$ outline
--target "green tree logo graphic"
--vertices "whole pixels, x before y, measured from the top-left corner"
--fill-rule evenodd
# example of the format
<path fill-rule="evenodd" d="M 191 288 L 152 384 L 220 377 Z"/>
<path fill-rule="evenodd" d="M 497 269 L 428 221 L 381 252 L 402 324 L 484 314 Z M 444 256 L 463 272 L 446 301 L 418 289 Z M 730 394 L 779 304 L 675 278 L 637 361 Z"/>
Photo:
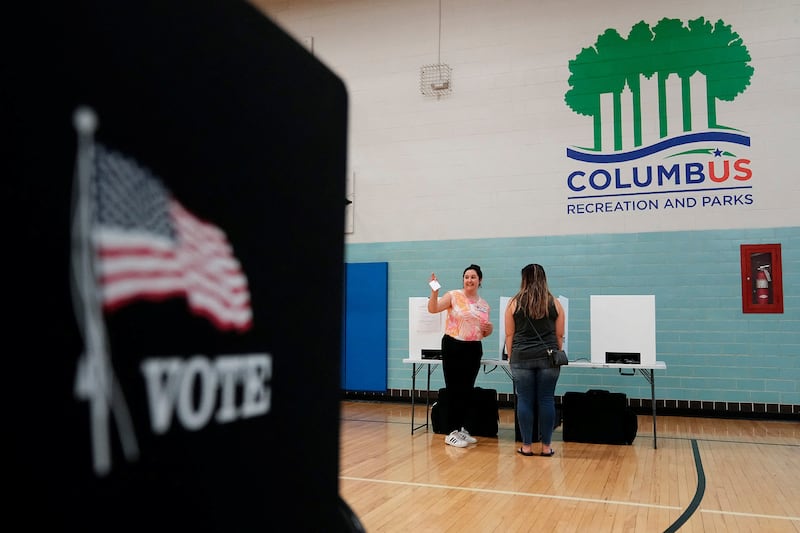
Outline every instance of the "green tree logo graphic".
<path fill-rule="evenodd" d="M 684 132 L 693 131 L 690 78 L 699 73 L 705 77 L 706 92 L 707 122 L 709 128 L 730 129 L 717 123 L 716 100 L 732 101 L 748 87 L 754 70 L 749 64 L 751 58 L 739 35 L 721 20 L 713 24 L 701 17 L 690 21 L 685 26 L 680 19 L 663 18 L 653 28 L 642 20 L 632 27 L 626 40 L 614 29 L 608 29 L 599 36 L 593 46 L 584 48 L 569 63 L 570 76 L 568 82 L 571 88 L 565 93 L 565 102 L 575 113 L 593 117 L 594 151 L 602 150 L 601 94 L 610 94 L 612 98 L 614 150 L 622 150 L 622 95 L 626 86 L 631 96 L 633 140 L 636 147 L 642 145 L 642 105 L 641 82 L 643 76 L 648 79 L 657 76 L 659 132 L 661 138 L 668 136 L 667 101 L 667 80 L 672 75 L 678 75 L 681 84 L 682 126 Z"/>

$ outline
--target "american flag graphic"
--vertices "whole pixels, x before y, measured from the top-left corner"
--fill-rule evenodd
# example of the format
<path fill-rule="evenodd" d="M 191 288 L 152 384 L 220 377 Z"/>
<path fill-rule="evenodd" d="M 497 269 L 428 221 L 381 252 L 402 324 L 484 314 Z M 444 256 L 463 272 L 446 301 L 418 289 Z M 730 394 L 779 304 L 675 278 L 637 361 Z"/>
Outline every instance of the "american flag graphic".
<path fill-rule="evenodd" d="M 198 218 L 182 206 L 150 171 L 118 153 L 95 144 L 95 172 L 90 188 L 94 216 L 91 233 L 92 244 L 96 251 L 98 284 L 104 309 L 110 311 L 136 300 L 161 300 L 173 297 L 185 297 L 190 311 L 209 320 L 220 330 L 246 331 L 252 326 L 252 314 L 247 280 L 224 232 L 219 228 Z"/>

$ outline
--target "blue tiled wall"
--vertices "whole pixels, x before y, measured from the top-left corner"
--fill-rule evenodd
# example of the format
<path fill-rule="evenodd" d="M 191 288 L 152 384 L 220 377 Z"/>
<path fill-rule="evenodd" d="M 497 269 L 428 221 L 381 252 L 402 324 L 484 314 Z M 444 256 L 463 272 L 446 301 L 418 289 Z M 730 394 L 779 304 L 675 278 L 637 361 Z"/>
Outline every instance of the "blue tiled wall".
<path fill-rule="evenodd" d="M 569 297 L 569 350 L 571 359 L 589 356 L 589 297 L 593 294 L 654 294 L 656 298 L 656 331 L 657 359 L 666 363 L 668 370 L 655 373 L 658 399 L 728 402 L 751 402 L 800 405 L 800 227 L 766 229 L 588 235 L 360 244 L 346 244 L 346 262 L 389 262 L 388 335 L 388 389 L 411 389 L 411 367 L 401 361 L 408 356 L 408 297 L 429 295 L 427 281 L 434 270 L 446 289 L 460 288 L 462 270 L 472 262 L 482 265 L 484 277 L 481 294 L 492 306 L 492 321 L 499 323 L 499 297 L 513 295 L 518 288 L 520 268 L 533 261 L 544 265 L 553 294 Z M 781 243 L 784 297 L 784 314 L 743 314 L 741 297 L 740 244 Z M 612 388 L 634 398 L 650 398 L 649 384 L 639 376 L 622 376 L 613 370 L 564 368 L 556 393 L 593 388 Z M 512 392 L 510 380 L 500 369 L 479 376 L 477 385 Z M 496 334 L 484 340 L 485 357 L 497 357 L 499 340 Z M 444 385 L 439 370 L 430 378 L 433 391 Z"/>

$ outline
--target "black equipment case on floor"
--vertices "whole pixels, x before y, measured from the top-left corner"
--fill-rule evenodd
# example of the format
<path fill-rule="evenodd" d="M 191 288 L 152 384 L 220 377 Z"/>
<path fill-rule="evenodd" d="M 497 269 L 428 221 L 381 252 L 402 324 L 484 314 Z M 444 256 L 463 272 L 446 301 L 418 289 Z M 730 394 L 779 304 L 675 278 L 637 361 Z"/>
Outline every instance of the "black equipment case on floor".
<path fill-rule="evenodd" d="M 498 431 L 499 411 L 497 399 L 497 391 L 493 389 L 487 389 L 476 387 L 473 391 L 471 404 L 467 414 L 466 428 L 472 436 L 497 437 Z M 448 395 L 445 387 L 438 390 L 438 398 L 431 408 L 431 422 L 434 433 L 443 434 L 449 434 L 449 425 L 446 420 L 447 412 Z"/>
<path fill-rule="evenodd" d="M 557 404 L 555 408 L 554 430 L 561 426 L 563 418 L 562 413 L 562 406 Z M 518 442 L 523 442 L 519 426 L 518 417 L 518 413 L 515 407 L 515 440 Z M 534 420 L 533 424 L 537 434 L 534 437 L 534 442 L 539 442 L 541 439 L 541 433 L 535 428 L 538 428 L 538 412 L 535 406 L 534 415 Z"/>
<path fill-rule="evenodd" d="M 593 390 L 582 392 L 565 392 L 562 402 L 563 412 L 563 441 L 608 444 L 633 444 L 638 428 L 638 422 L 636 414 L 628 407 L 626 394 L 620 393 L 614 393 L 604 390 Z"/>

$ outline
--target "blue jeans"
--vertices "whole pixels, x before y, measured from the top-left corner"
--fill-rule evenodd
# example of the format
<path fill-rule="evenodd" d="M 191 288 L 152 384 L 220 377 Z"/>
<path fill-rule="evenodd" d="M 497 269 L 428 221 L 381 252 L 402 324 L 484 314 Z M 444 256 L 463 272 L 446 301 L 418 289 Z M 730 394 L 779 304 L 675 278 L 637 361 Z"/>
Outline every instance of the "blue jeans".
<path fill-rule="evenodd" d="M 530 445 L 534 440 L 534 436 L 541 437 L 541 442 L 548 447 L 551 443 L 555 419 L 555 404 L 554 395 L 557 382 L 560 375 L 560 367 L 550 368 L 537 368 L 537 361 L 524 361 L 516 362 L 512 359 L 510 366 L 515 385 L 517 397 L 517 416 L 522 440 L 524 445 Z M 533 427 L 534 417 L 538 422 L 538 428 Z"/>

